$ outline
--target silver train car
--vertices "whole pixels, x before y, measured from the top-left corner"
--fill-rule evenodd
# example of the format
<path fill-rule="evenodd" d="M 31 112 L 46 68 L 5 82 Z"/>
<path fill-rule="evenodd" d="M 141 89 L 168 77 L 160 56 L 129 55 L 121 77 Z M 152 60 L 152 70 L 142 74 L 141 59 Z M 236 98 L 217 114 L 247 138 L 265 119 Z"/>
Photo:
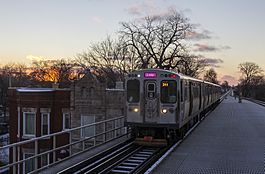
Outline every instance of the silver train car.
<path fill-rule="evenodd" d="M 163 146 L 178 139 L 183 137 L 190 127 L 197 123 L 212 106 L 218 102 L 221 96 L 221 87 L 218 85 L 182 75 L 172 71 L 157 69 L 147 69 L 143 70 L 135 71 L 127 75 L 125 84 L 126 92 L 126 119 L 125 124 L 132 129 L 132 135 L 136 138 L 135 141 L 137 144 L 158 146 Z"/>

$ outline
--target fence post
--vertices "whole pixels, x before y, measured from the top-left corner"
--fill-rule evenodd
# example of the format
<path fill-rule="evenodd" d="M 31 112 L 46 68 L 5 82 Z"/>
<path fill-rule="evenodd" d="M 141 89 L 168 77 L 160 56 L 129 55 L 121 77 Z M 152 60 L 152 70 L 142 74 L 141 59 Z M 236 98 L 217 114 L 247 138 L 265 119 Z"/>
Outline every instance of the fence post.
<path fill-rule="evenodd" d="M 20 161 L 20 157 L 21 159 L 20 154 L 20 148 L 19 145 L 17 150 L 18 152 L 18 161 Z M 18 164 L 18 172 L 16 173 L 20 174 L 20 165 L 22 164 Z"/>
<path fill-rule="evenodd" d="M 70 143 L 69 148 L 69 156 L 73 155 L 72 154 L 72 144 L 71 146 L 72 140 L 72 131 L 70 131 L 69 134 L 69 145 Z"/>
<path fill-rule="evenodd" d="M 13 155 L 13 163 L 17 162 L 16 161 L 16 147 L 14 146 L 12 147 Z M 17 173 L 16 170 L 16 165 L 13 165 L 13 173 Z M 24 164 L 24 162 L 22 163 Z M 23 165 L 23 166 L 24 166 L 25 165 Z"/>
<path fill-rule="evenodd" d="M 35 150 L 34 154 L 35 156 L 38 155 L 38 140 L 35 140 Z M 35 164 L 34 166 L 34 170 L 37 170 L 38 166 L 38 157 L 36 157 L 33 159 Z"/>
<path fill-rule="evenodd" d="M 107 125 L 105 121 L 104 123 L 104 131 L 103 142 L 106 142 L 107 136 L 106 132 L 107 130 L 106 125 Z"/>
<path fill-rule="evenodd" d="M 56 150 L 55 152 L 56 144 L 56 135 L 54 135 L 53 138 L 53 151 L 54 149 L 53 154 L 53 163 L 55 163 L 56 159 Z"/>

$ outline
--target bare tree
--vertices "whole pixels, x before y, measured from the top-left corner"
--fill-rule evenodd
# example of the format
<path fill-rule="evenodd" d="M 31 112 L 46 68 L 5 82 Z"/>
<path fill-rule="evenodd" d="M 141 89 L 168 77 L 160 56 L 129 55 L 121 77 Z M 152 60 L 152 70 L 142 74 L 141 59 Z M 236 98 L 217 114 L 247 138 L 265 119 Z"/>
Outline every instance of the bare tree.
<path fill-rule="evenodd" d="M 57 78 L 57 82 L 60 83 L 69 83 L 71 79 L 70 78 L 72 72 L 72 68 L 76 65 L 70 61 L 72 60 L 62 59 L 60 59 L 56 61 L 51 68 L 55 73 L 56 71 Z"/>
<path fill-rule="evenodd" d="M 175 11 L 170 11 L 172 12 L 166 15 L 154 16 L 148 16 L 140 20 L 133 22 L 121 22 L 122 29 L 119 31 L 120 35 L 125 42 L 127 47 L 131 47 L 137 55 L 138 59 L 137 63 L 139 63 L 139 68 L 152 68 L 171 69 L 175 69 L 179 66 L 178 61 L 182 58 L 186 58 L 186 52 L 185 47 L 183 43 L 181 43 L 186 37 L 187 33 L 191 31 L 192 27 L 187 18 L 185 18 L 179 13 Z"/>
<path fill-rule="evenodd" d="M 29 82 L 28 80 L 29 78 L 27 72 L 28 68 L 26 65 L 17 63 L 10 63 L 5 65 L 0 68 L 0 73 L 5 82 L 8 82 L 8 86 L 11 87 L 11 86 L 18 87 L 26 86 Z"/>
<path fill-rule="evenodd" d="M 32 72 L 31 71 L 30 75 L 32 79 L 32 80 L 43 81 L 52 81 L 54 82 L 55 80 L 53 75 L 49 72 L 52 65 L 50 61 L 42 60 L 38 61 L 33 61 L 32 64 L 32 68 L 31 66 Z"/>
<path fill-rule="evenodd" d="M 71 60 L 60 59 L 58 60 L 50 60 L 34 61 L 32 64 L 32 68 L 31 66 L 32 72 L 30 73 L 31 79 L 43 82 L 59 83 L 59 86 L 63 86 L 66 87 L 70 84 L 72 69 L 72 68 L 76 65 L 72 63 Z"/>
<path fill-rule="evenodd" d="M 23 64 L 15 63 L 10 63 L 0 67 L 0 109 L 0 111 L 1 109 L 5 116 L 8 105 L 7 99 L 7 95 L 8 87 L 25 87 L 31 84 L 32 83 L 27 73 L 28 68 Z"/>
<path fill-rule="evenodd" d="M 172 11 L 166 15 L 154 16 L 148 16 L 139 20 L 135 20 L 134 22 L 123 22 L 122 21 L 118 39 L 114 40 L 109 37 L 105 40 L 91 45 L 87 51 L 76 56 L 75 61 L 84 71 L 88 70 L 96 75 L 100 79 L 107 81 L 112 86 L 118 80 L 123 80 L 125 74 L 137 69 L 149 68 L 172 69 L 190 76 L 197 77 L 206 65 L 205 61 L 200 57 L 189 54 L 189 53 L 185 45 L 183 44 L 185 39 L 192 30 L 192 24 L 189 23 L 188 19 L 184 17 L 179 13 L 175 11 Z"/>
<path fill-rule="evenodd" d="M 210 82 L 217 84 L 219 83 L 217 79 L 217 75 L 216 71 L 212 68 L 208 69 L 210 70 L 207 70 L 204 76 L 204 80 Z"/>
<path fill-rule="evenodd" d="M 251 81 L 253 77 L 261 75 L 263 71 L 256 63 L 250 62 L 246 62 L 244 63 L 240 63 L 238 67 L 243 77 L 241 78 L 241 82 L 245 81 L 245 83 L 250 83 L 250 81 Z"/>
<path fill-rule="evenodd" d="M 101 42 L 96 43 L 91 45 L 88 51 L 77 55 L 76 59 L 76 63 L 84 70 L 88 70 L 95 74 L 101 81 L 107 81 L 109 87 L 113 87 L 116 81 L 120 81 L 124 79 L 124 75 L 131 71 L 136 70 L 138 65 L 135 59 L 135 53 L 127 47 L 124 46 L 124 42 L 121 40 L 116 41 L 107 36 L 107 39 Z"/>
<path fill-rule="evenodd" d="M 188 55 L 188 56 L 180 58 L 178 61 L 177 68 L 178 72 L 179 72 L 192 77 L 198 78 L 200 74 L 204 69 L 207 65 L 207 64 L 204 59 L 194 55 Z"/>
<path fill-rule="evenodd" d="M 263 81 L 263 77 L 262 73 L 263 71 L 256 63 L 250 62 L 246 62 L 239 64 L 238 68 L 242 75 L 241 79 L 240 80 L 240 86 L 242 87 L 242 91 L 244 96 L 250 97 L 255 87 L 256 86 L 261 82 Z M 250 90 L 253 89 L 252 91 Z"/>

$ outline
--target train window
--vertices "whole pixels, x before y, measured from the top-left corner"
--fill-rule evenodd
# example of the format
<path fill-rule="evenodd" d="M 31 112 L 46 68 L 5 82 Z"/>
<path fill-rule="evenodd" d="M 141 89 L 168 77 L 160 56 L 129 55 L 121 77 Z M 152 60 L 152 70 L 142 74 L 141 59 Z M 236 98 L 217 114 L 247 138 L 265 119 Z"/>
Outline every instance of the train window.
<path fill-rule="evenodd" d="M 189 97 L 189 101 L 192 101 L 193 95 L 193 86 L 192 88 L 193 84 L 192 82 L 189 82 L 189 95 L 190 93 Z"/>
<path fill-rule="evenodd" d="M 130 103 L 135 103 L 139 102 L 140 94 L 140 84 L 139 80 L 128 80 L 127 83 L 127 101 Z"/>
<path fill-rule="evenodd" d="M 148 91 L 153 92 L 155 91 L 155 84 L 153 83 L 149 83 L 148 86 Z"/>
<path fill-rule="evenodd" d="M 181 80 L 181 86 L 180 84 L 181 94 L 181 102 L 185 101 L 184 100 L 183 89 L 183 80 Z"/>
<path fill-rule="evenodd" d="M 175 103 L 177 99 L 177 85 L 176 81 L 170 80 L 168 81 L 162 81 L 161 84 L 161 102 L 164 103 Z"/>
<path fill-rule="evenodd" d="M 188 81 L 186 81 L 184 91 L 185 89 L 184 93 L 184 97 L 185 101 L 188 101 L 189 100 L 188 95 L 188 91 L 189 93 L 188 88 L 189 90 L 189 85 Z"/>
<path fill-rule="evenodd" d="M 151 99 L 155 98 L 156 90 L 156 84 L 153 82 L 148 82 L 146 86 L 147 90 L 146 88 L 146 95 L 148 96 L 145 96 L 149 99 Z"/>
<path fill-rule="evenodd" d="M 199 96 L 199 88 L 198 84 L 194 84 L 193 93 L 194 91 L 194 98 L 198 98 Z"/>

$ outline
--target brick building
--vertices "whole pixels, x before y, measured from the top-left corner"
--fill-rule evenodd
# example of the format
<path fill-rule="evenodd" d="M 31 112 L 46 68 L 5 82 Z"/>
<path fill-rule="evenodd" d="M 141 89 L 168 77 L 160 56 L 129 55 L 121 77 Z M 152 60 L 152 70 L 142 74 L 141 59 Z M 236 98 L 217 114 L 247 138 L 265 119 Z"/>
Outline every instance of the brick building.
<path fill-rule="evenodd" d="M 8 92 L 9 105 L 10 109 L 10 143 L 15 143 L 21 141 L 30 139 L 36 137 L 38 137 L 52 133 L 61 131 L 65 129 L 70 128 L 70 89 L 37 88 L 29 89 L 31 88 L 11 88 Z M 34 169 L 35 165 L 38 168 L 52 162 L 53 158 L 52 153 L 41 156 L 38 160 L 31 159 L 20 165 L 18 170 L 22 173 L 26 173 Z M 10 149 L 10 163 L 15 161 L 25 159 L 35 154 L 35 147 L 34 143 L 29 143 L 20 147 L 19 146 L 16 156 L 17 160 L 13 160 L 12 149 Z M 47 138 L 38 142 L 38 148 L 37 146 L 38 153 L 41 153 L 51 149 L 53 144 L 52 138 Z M 64 134 L 56 137 L 56 147 L 58 147 L 69 143 L 69 134 Z M 63 157 L 62 151 L 58 151 L 55 158 L 58 159 Z M 12 168 L 11 171 L 12 174 Z"/>
<path fill-rule="evenodd" d="M 81 79 L 75 82 L 72 86 L 71 105 L 73 109 L 71 112 L 72 119 L 71 119 L 73 127 L 77 127 L 88 124 L 101 121 L 112 118 L 118 117 L 124 115 L 124 89 L 106 89 L 106 84 L 99 82 L 96 77 L 89 73 Z M 105 128 L 101 125 L 87 128 L 81 131 L 77 132 L 73 135 L 73 140 L 79 140 L 79 139 L 95 135 L 103 132 Z M 104 138 L 110 138 L 114 136 L 110 133 L 107 137 L 101 136 L 96 137 L 95 139 L 91 139 L 87 144 L 94 144 L 98 142 L 102 142 Z M 115 123 L 108 123 L 108 128 L 122 124 L 124 124 L 120 122 Z"/>

